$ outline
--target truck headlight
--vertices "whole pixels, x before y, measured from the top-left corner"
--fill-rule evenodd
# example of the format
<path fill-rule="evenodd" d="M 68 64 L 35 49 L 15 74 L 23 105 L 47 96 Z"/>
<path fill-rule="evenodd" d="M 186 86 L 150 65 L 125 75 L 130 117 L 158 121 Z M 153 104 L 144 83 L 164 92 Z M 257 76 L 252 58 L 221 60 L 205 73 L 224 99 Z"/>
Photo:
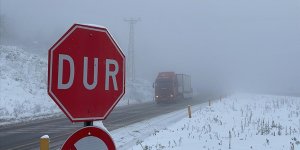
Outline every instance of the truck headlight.
<path fill-rule="evenodd" d="M 157 98 L 160 96 L 155 96 Z"/>
<path fill-rule="evenodd" d="M 170 97 L 173 97 L 173 94 L 171 94 Z"/>

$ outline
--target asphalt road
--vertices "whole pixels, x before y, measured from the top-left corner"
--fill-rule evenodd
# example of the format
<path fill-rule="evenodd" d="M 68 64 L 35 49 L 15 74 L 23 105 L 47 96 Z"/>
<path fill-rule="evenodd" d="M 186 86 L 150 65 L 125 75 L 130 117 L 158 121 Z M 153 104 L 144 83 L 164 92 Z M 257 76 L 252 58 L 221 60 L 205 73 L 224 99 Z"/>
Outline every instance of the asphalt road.
<path fill-rule="evenodd" d="M 31 121 L 31 122 L 21 124 L 13 125 L 6 127 L 0 127 L 0 150 L 30 150 L 39 148 L 39 139 L 41 136 L 46 134 L 50 136 L 50 150 L 58 149 L 69 136 L 83 126 L 83 123 L 71 123 L 68 118 L 63 115 L 62 116 L 54 118 Z M 119 107 L 114 109 L 108 117 L 103 122 L 106 128 L 111 131 L 131 124 L 145 120 L 167 113 L 181 109 L 185 108 L 189 105 L 194 105 L 199 104 L 205 102 L 209 99 L 209 96 L 203 96 L 201 97 L 196 97 L 190 100 L 180 100 L 175 103 L 167 103 L 157 104 L 153 102 Z"/>

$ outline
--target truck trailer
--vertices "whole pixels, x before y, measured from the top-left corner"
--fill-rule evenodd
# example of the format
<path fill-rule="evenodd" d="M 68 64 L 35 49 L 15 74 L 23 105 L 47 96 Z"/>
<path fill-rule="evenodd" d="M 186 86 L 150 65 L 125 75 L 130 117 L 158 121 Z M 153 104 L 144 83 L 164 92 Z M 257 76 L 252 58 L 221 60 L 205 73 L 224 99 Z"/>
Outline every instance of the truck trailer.
<path fill-rule="evenodd" d="M 153 86 L 154 86 L 155 90 L 155 101 L 158 103 L 165 101 L 172 101 L 180 99 L 188 99 L 192 98 L 193 94 L 193 90 L 191 86 L 191 78 L 189 75 L 183 74 L 177 74 L 173 72 L 160 72 L 157 77 Z"/>

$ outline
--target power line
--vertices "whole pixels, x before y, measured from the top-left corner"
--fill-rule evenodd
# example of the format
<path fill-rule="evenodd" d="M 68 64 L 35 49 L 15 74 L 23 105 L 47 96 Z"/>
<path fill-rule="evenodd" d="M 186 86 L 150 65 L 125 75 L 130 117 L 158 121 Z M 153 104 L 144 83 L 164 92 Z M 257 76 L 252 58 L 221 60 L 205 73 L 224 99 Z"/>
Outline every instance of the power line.
<path fill-rule="evenodd" d="M 130 28 L 129 32 L 129 36 L 128 53 L 127 65 L 128 71 L 127 69 L 128 73 L 127 74 L 131 79 L 133 82 L 135 79 L 135 62 L 134 45 L 134 26 L 138 21 L 142 21 L 139 19 L 135 19 L 131 18 L 129 19 L 124 19 L 124 21 L 129 23 Z"/>

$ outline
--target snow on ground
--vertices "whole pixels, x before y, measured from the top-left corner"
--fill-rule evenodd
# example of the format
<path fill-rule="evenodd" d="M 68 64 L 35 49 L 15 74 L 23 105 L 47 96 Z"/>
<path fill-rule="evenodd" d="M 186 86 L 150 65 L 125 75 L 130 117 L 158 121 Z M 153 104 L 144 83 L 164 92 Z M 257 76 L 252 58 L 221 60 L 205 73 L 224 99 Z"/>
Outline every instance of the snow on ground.
<path fill-rule="evenodd" d="M 176 111 L 166 114 L 164 114 L 160 116 L 140 122 L 129 125 L 125 127 L 114 130 L 110 132 L 110 133 L 113 138 L 118 150 L 125 150 L 129 149 L 134 145 L 135 145 L 151 135 L 151 134 L 156 133 L 160 130 L 166 129 L 170 124 L 173 124 L 188 116 L 187 111 L 187 109 L 183 109 L 181 110 Z M 196 111 L 201 109 L 208 105 L 208 103 L 204 103 L 202 104 L 196 105 L 192 107 L 192 112 L 196 112 Z"/>
<path fill-rule="evenodd" d="M 14 46 L 6 46 L 0 45 L 0 125 L 26 120 L 26 121 L 39 118 L 62 114 L 60 110 L 47 94 L 47 58 L 29 53 L 24 50 Z M 151 82 L 142 79 L 138 79 L 134 82 L 128 82 L 126 86 L 126 93 L 117 106 L 125 105 L 132 104 L 153 101 L 153 91 Z"/>
<path fill-rule="evenodd" d="M 191 119 L 185 118 L 178 122 L 171 125 L 164 129 L 158 129 L 153 131 L 151 136 L 143 140 L 138 141 L 132 148 L 128 148 L 128 150 L 160 150 L 165 149 L 188 150 L 197 149 L 214 150 L 226 149 L 241 150 L 289 150 L 300 149 L 300 98 L 279 96 L 255 95 L 247 95 L 237 95 L 218 101 L 213 102 L 211 107 L 208 106 L 194 113 Z M 143 132 L 138 130 L 135 132 Z"/>
<path fill-rule="evenodd" d="M 131 81 L 127 81 L 126 86 L 126 92 L 121 101 L 117 104 L 118 106 L 132 104 L 150 102 L 148 101 L 152 101 L 154 102 L 153 98 L 154 96 L 154 90 L 152 87 L 152 83 L 146 80 L 141 79 L 137 79 L 133 82 Z"/>
<path fill-rule="evenodd" d="M 0 46 L 0 116 L 1 124 L 7 121 L 11 121 L 26 117 L 35 117 L 59 112 L 58 108 L 55 105 L 48 97 L 47 92 L 47 63 L 46 59 L 43 59 L 38 56 L 27 53 L 21 49 L 11 46 Z"/>

